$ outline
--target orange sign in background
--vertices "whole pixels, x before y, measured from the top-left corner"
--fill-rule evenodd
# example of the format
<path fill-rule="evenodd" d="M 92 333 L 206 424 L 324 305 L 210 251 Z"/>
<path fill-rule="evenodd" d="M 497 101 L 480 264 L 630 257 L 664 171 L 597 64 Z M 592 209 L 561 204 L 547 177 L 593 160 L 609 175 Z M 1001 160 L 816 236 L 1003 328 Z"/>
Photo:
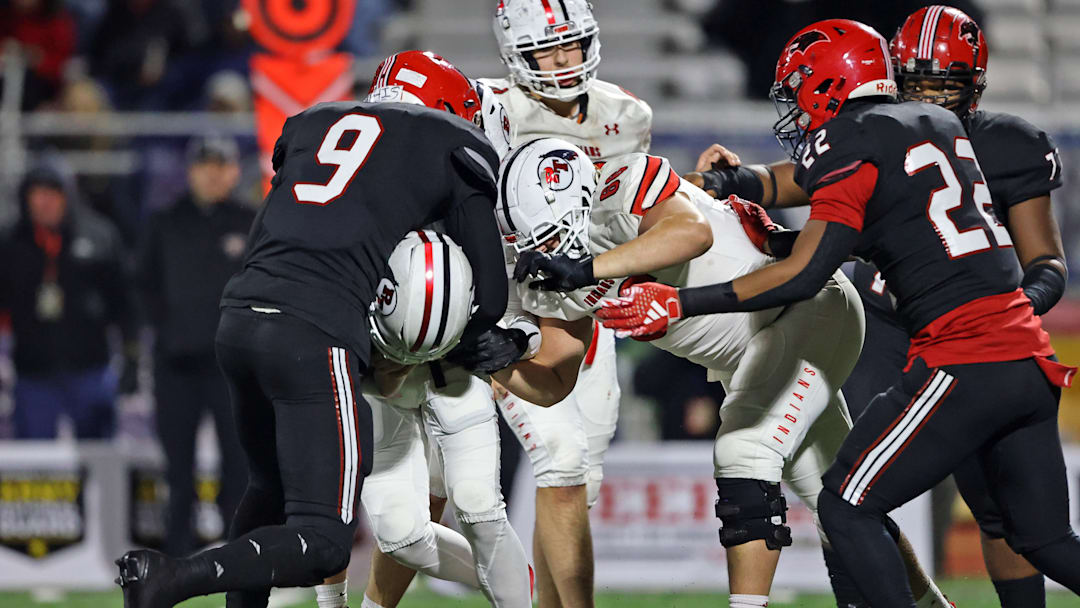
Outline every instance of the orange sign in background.
<path fill-rule="evenodd" d="M 266 52 L 254 54 L 251 59 L 251 83 L 255 97 L 254 104 L 257 140 L 264 177 L 264 191 L 268 191 L 270 178 L 273 174 L 271 159 L 274 145 L 287 118 L 317 103 L 351 99 L 354 80 L 351 54 L 334 51 L 348 33 L 353 21 L 356 0 L 243 0 L 243 6 L 252 18 L 251 31 L 255 40 Z"/>

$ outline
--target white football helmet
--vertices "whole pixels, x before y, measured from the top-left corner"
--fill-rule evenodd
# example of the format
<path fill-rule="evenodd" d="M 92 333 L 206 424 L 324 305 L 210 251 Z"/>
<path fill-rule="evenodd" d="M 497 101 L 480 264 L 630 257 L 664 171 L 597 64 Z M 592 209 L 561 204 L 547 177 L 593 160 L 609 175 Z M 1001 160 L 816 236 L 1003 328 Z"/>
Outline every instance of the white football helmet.
<path fill-rule="evenodd" d="M 493 28 L 503 61 L 509 69 L 512 80 L 541 96 L 562 100 L 574 99 L 589 89 L 596 77 L 600 60 L 599 28 L 592 12 L 591 3 L 586 0 L 499 0 L 493 24 Z M 536 50 L 580 40 L 584 60 L 579 66 L 562 70 L 541 71 L 532 53 Z M 561 86 L 560 81 L 577 77 L 577 85 Z"/>
<path fill-rule="evenodd" d="M 577 259 L 589 253 L 588 229 L 592 195 L 596 188 L 596 169 L 584 152 L 569 142 L 553 138 L 544 138 L 531 141 L 512 150 L 507 160 L 501 166 L 496 217 L 505 242 L 517 252 L 534 249 L 558 236 L 558 245 L 546 252 L 553 254 L 566 254 Z"/>
<path fill-rule="evenodd" d="M 497 153 L 500 160 L 504 159 L 510 150 L 510 145 L 513 138 L 513 127 L 505 108 L 494 92 L 487 86 L 479 81 L 474 81 L 474 87 L 481 101 L 480 124 L 485 134 Z"/>
<path fill-rule="evenodd" d="M 430 230 L 417 230 L 407 234 L 394 249 L 388 261 L 390 275 L 379 283 L 369 316 L 372 341 L 385 357 L 402 364 L 417 364 L 439 359 L 456 346 L 474 310 L 473 300 L 474 288 L 471 266 L 462 249 L 446 235 Z"/>

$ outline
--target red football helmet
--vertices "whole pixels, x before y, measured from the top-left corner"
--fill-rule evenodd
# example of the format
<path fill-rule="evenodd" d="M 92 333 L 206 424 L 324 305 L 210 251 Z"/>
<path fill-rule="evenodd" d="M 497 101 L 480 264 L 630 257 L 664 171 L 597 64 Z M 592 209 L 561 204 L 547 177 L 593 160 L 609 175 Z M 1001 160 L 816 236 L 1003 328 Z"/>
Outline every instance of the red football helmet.
<path fill-rule="evenodd" d="M 809 132 L 819 127 L 835 116 L 847 100 L 860 97 L 879 96 L 896 97 L 896 85 L 885 39 L 873 29 L 859 22 L 843 19 L 830 19 L 815 23 L 799 31 L 787 44 L 778 62 L 771 94 L 780 116 L 773 129 L 782 146 L 790 150 L 793 160 L 797 157 Z"/>
<path fill-rule="evenodd" d="M 437 109 L 444 110 L 478 124 L 480 120 L 481 101 L 471 81 L 454 66 L 432 51 L 413 51 L 400 52 L 383 60 L 377 69 L 371 84 L 366 101 L 414 103 Z"/>
<path fill-rule="evenodd" d="M 911 14 L 893 37 L 890 48 L 897 77 L 901 99 L 930 102 L 949 108 L 962 117 L 975 110 L 986 84 L 986 68 L 988 60 L 988 48 L 981 29 L 968 15 L 955 8 L 939 5 L 923 8 Z M 940 82 L 940 88 L 932 93 L 925 93 L 919 90 L 921 84 L 928 80 Z"/>

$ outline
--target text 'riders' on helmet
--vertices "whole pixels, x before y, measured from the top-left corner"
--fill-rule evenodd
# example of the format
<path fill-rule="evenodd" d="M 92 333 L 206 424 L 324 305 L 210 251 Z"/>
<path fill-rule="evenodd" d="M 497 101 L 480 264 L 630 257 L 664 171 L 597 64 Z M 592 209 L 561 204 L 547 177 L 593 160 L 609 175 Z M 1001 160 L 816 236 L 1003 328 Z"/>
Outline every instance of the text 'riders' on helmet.
<path fill-rule="evenodd" d="M 923 101 L 941 105 L 956 112 L 962 118 L 976 109 L 981 95 L 986 86 L 986 70 L 988 59 L 988 47 L 981 29 L 968 15 L 955 8 L 939 5 L 922 8 L 910 15 L 891 40 L 890 49 L 898 84 L 900 97 L 906 101 Z M 936 95 L 919 91 L 919 85 L 927 80 L 936 84 Z"/>
<path fill-rule="evenodd" d="M 494 19 L 493 28 L 503 62 L 507 65 L 513 81 L 544 97 L 562 100 L 574 99 L 589 89 L 595 79 L 600 60 L 597 22 L 593 16 L 591 4 L 585 0 L 499 0 Z M 538 50 L 580 41 L 583 61 L 580 65 L 558 70 L 541 70 L 533 54 Z M 561 84 L 570 81 L 574 84 Z"/>
<path fill-rule="evenodd" d="M 449 112 L 480 125 L 481 102 L 471 81 L 455 67 L 440 56 L 429 51 L 412 50 L 391 55 L 381 62 L 374 75 L 366 100 L 370 102 L 395 102 L 412 103 Z"/>
<path fill-rule="evenodd" d="M 457 345 L 473 312 L 474 285 L 471 266 L 462 249 L 446 235 L 430 230 L 419 230 L 408 233 L 393 250 L 388 262 L 390 276 L 383 278 L 378 286 L 369 316 L 371 337 L 379 351 L 388 359 L 405 364 L 416 364 L 440 359 Z"/>
<path fill-rule="evenodd" d="M 877 31 L 859 22 L 843 19 L 831 19 L 815 23 L 799 31 L 786 45 L 779 59 L 771 95 L 781 117 L 774 126 L 774 131 L 782 146 L 789 150 L 793 161 L 800 155 L 807 134 L 835 117 L 848 99 L 883 95 L 895 98 L 897 89 L 886 41 Z"/>
<path fill-rule="evenodd" d="M 596 188 L 596 169 L 584 152 L 568 142 L 551 137 L 531 141 L 512 150 L 501 168 L 498 187 L 499 191 L 496 213 L 496 218 L 505 243 L 518 252 L 535 249 L 557 238 L 558 243 L 546 250 L 552 254 L 565 254 L 577 258 L 589 253 L 588 230 L 592 196 Z"/>

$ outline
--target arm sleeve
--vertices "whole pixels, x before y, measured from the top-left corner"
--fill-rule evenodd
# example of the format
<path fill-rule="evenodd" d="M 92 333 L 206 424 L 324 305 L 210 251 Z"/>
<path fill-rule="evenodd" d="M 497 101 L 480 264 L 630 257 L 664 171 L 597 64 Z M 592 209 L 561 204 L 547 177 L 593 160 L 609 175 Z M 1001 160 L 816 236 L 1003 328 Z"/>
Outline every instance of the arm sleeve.
<path fill-rule="evenodd" d="M 452 164 L 455 171 L 455 184 L 453 190 L 454 203 L 444 219 L 444 225 L 449 236 L 462 247 L 472 267 L 475 289 L 474 301 L 477 307 L 462 339 L 474 337 L 492 327 L 503 315 L 507 307 L 508 287 L 500 236 L 494 215 L 495 199 L 494 175 L 491 162 L 477 162 L 477 156 L 484 156 L 471 148 L 462 148 L 452 153 Z M 489 147 L 487 151 L 494 157 L 494 151 Z"/>
<path fill-rule="evenodd" d="M 764 194 L 764 186 L 756 173 L 744 166 L 707 170 L 701 173 L 704 182 L 703 189 L 716 191 L 716 198 L 721 200 L 733 194 L 745 200 L 761 204 Z"/>
<path fill-rule="evenodd" d="M 740 303 L 735 293 L 731 282 L 702 287 L 681 289 L 679 293 L 685 317 L 716 313 L 754 311 L 786 305 L 812 297 L 821 290 L 831 276 L 853 251 L 860 232 L 846 224 L 829 222 L 815 251 L 808 263 L 792 279 Z"/>
<path fill-rule="evenodd" d="M 1047 312 L 1060 300 L 1066 289 L 1067 277 L 1061 273 L 1059 269 L 1047 264 L 1036 263 L 1029 266 L 1024 274 L 1021 284 L 1024 294 L 1031 300 L 1035 315 L 1042 315 Z"/>

